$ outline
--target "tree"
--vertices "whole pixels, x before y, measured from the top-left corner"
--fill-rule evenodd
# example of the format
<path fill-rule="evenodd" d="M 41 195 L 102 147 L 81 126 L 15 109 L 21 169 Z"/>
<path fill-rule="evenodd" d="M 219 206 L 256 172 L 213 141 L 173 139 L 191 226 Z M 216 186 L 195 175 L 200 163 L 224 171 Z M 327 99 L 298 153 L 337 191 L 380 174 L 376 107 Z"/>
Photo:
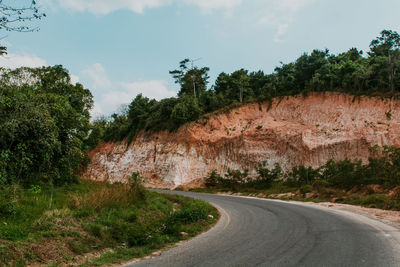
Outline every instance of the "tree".
<path fill-rule="evenodd" d="M 399 49 L 400 47 L 400 36 L 396 31 L 388 30 L 383 30 L 377 38 L 372 41 L 371 42 L 369 48 L 370 46 L 370 52 L 367 53 L 371 56 L 388 56 L 391 52 Z"/>
<path fill-rule="evenodd" d="M 383 30 L 380 34 L 380 36 L 373 40 L 370 44 L 370 51 L 368 54 L 372 57 L 387 57 L 387 61 L 388 63 L 386 69 L 389 79 L 389 85 L 392 92 L 394 92 L 395 88 L 396 72 L 400 64 L 400 36 L 397 32 L 390 30 Z"/>
<path fill-rule="evenodd" d="M 12 1 L 8 1 L 0 0 L 0 30 L 10 31 L 25 32 L 30 32 L 38 30 L 38 28 L 25 23 L 34 20 L 40 19 L 46 16 L 45 13 L 40 13 L 36 0 L 25 0 L 26 3 L 21 5 L 14 4 L 8 4 L 8 2 L 14 2 Z M 0 46 L 0 56 L 7 53 L 5 46 Z"/>
<path fill-rule="evenodd" d="M 89 113 L 93 103 L 91 92 L 80 84 L 71 85 L 68 71 L 59 66 L 32 69 L 28 68 L 21 68 L 14 70 L 2 70 L 0 77 L 0 167 L 0 180 L 10 183 L 16 182 L 26 185 L 50 182 L 50 184 L 61 184 L 75 179 L 88 163 L 88 158 L 86 154 L 86 142 L 90 132 Z"/>
<path fill-rule="evenodd" d="M 184 60 L 180 62 L 179 68 L 169 72 L 175 80 L 175 83 L 180 84 L 181 89 L 178 94 L 179 96 L 186 95 L 193 95 L 194 97 L 198 97 L 207 89 L 207 85 L 209 77 L 208 75 L 209 67 L 198 68 L 198 67 L 192 65 L 190 69 L 187 65 L 192 61 L 188 59 L 184 59 Z"/>
<path fill-rule="evenodd" d="M 188 96 L 184 96 L 179 99 L 179 101 L 174 107 L 171 114 L 171 121 L 173 124 L 175 129 L 187 122 L 197 120 L 201 113 L 201 110 L 198 104 L 198 100 L 195 98 Z"/>
<path fill-rule="evenodd" d="M 133 138 L 142 128 L 143 130 L 146 125 L 146 121 L 147 119 L 150 115 L 151 107 L 155 104 L 156 100 L 149 100 L 149 98 L 141 96 L 143 95 L 139 93 L 131 103 L 129 106 L 128 117 L 130 125 L 129 128 L 129 132 L 132 136 Z"/>
<path fill-rule="evenodd" d="M 241 70 L 236 71 L 229 75 L 225 73 L 221 73 L 218 77 L 214 89 L 218 95 L 219 92 L 232 101 L 237 101 L 241 102 L 250 95 L 251 95 L 250 90 L 250 78 L 248 74 L 248 71 L 244 69 L 239 69 Z"/>

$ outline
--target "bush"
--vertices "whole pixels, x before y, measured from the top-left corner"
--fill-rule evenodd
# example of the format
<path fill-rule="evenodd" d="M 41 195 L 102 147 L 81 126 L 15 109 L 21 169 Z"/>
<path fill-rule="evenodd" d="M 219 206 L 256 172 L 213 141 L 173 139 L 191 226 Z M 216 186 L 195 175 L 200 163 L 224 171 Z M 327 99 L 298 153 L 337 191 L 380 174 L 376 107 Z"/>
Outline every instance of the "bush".
<path fill-rule="evenodd" d="M 303 166 L 298 166 L 293 168 L 288 174 L 287 182 L 288 184 L 293 186 L 310 185 L 319 177 L 319 171 L 318 169 L 314 169 L 310 166 L 311 167 L 306 167 L 302 165 Z"/>
<path fill-rule="evenodd" d="M 277 163 L 276 162 L 274 169 L 270 170 L 266 168 L 260 167 L 257 170 L 258 176 L 256 180 L 249 181 L 246 186 L 253 186 L 254 188 L 261 189 L 266 189 L 271 187 L 272 183 L 277 181 L 281 179 L 283 175 L 282 170 L 279 164 Z"/>
<path fill-rule="evenodd" d="M 366 175 L 365 168 L 362 164 L 361 160 L 355 161 L 354 162 L 347 159 L 345 160 L 336 162 L 329 160 L 325 165 L 321 167 L 321 178 L 325 180 L 334 186 L 342 188 L 350 188 L 353 186 L 363 184 L 368 184 L 369 182 L 368 176 Z"/>
<path fill-rule="evenodd" d="M 230 184 L 231 189 L 235 191 L 238 190 L 239 186 L 243 185 L 247 182 L 248 174 L 248 170 L 246 170 L 243 172 L 242 172 L 239 170 L 234 170 L 228 169 L 228 171 L 225 176 L 223 180 L 225 180 L 224 183 L 229 184 Z"/>
<path fill-rule="evenodd" d="M 128 180 L 128 184 L 133 198 L 136 200 L 145 200 L 146 198 L 146 190 L 144 186 L 143 185 L 143 179 L 138 172 L 134 172 Z"/>
<path fill-rule="evenodd" d="M 206 187 L 216 187 L 222 179 L 222 177 L 215 171 L 217 170 L 213 170 L 209 175 L 210 176 L 206 177 L 205 182 Z"/>

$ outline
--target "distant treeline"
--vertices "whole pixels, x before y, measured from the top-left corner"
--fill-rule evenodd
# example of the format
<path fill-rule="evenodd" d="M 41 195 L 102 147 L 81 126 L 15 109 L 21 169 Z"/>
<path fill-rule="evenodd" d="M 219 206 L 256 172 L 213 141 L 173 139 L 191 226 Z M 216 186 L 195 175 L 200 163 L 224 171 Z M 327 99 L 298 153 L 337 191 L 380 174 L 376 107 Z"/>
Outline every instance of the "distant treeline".
<path fill-rule="evenodd" d="M 158 101 L 138 95 L 121 114 L 113 114 L 110 119 L 99 119 L 94 122 L 91 142 L 93 146 L 102 141 L 118 141 L 127 138 L 129 143 L 142 130 L 148 131 L 173 130 L 188 122 L 195 121 L 203 115 L 214 111 L 253 101 L 262 101 L 269 100 L 275 97 L 293 95 L 310 92 L 319 92 L 334 91 L 348 93 L 355 95 L 393 96 L 398 94 L 400 89 L 400 36 L 396 31 L 384 30 L 380 35 L 370 43 L 370 51 L 365 53 L 356 48 L 352 48 L 346 52 L 335 55 L 326 50 L 314 50 L 310 54 L 304 53 L 296 61 L 276 67 L 274 72 L 266 75 L 263 71 L 253 72 L 241 69 L 230 74 L 222 73 L 218 76 L 214 85 L 208 87 L 208 67 L 199 68 L 190 65 L 191 61 L 187 58 L 181 62 L 179 68 L 169 72 L 180 86 L 179 96 Z"/>

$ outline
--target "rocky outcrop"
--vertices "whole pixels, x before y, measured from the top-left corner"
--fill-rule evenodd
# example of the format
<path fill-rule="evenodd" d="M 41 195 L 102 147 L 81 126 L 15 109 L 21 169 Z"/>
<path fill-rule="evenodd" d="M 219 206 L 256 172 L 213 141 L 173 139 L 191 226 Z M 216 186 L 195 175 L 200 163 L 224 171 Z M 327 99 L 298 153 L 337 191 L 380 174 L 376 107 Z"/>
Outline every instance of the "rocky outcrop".
<path fill-rule="evenodd" d="M 248 169 L 252 174 L 260 163 L 270 168 L 277 162 L 285 169 L 298 165 L 320 166 L 330 159 L 341 160 L 346 158 L 367 160 L 369 155 L 369 147 L 376 145 L 391 145 L 400 146 L 400 100 L 358 97 L 336 93 L 314 93 L 304 96 L 278 98 L 270 102 L 249 104 L 225 113 L 211 115 L 196 122 L 185 125 L 173 133 L 165 131 L 154 134 L 143 133 L 128 146 L 125 142 L 115 143 L 104 143 L 89 153 L 92 162 L 84 176 L 89 179 L 98 180 L 106 180 L 111 182 L 124 181 L 136 170 L 145 178 L 148 186 L 173 188 L 182 185 L 189 187 L 195 187 L 202 184 L 202 178 L 214 169 L 221 173 L 225 173 L 227 169 Z"/>

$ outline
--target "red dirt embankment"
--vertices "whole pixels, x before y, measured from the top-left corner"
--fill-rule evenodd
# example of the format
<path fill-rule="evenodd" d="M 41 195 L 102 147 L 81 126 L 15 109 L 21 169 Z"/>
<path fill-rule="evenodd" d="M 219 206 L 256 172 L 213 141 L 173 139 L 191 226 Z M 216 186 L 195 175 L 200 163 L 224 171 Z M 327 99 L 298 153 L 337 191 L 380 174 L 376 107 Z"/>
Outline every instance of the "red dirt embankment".
<path fill-rule="evenodd" d="M 223 114 L 214 114 L 205 119 L 182 126 L 177 132 L 170 133 L 166 131 L 150 135 L 143 133 L 127 147 L 126 143 L 104 143 L 89 153 L 92 161 L 84 177 L 95 180 L 124 181 L 136 170 L 146 179 L 147 186 L 174 188 L 178 186 L 195 187 L 202 184 L 202 178 L 214 169 L 223 174 L 228 169 L 248 169 L 252 174 L 260 163 L 272 168 L 275 163 L 279 163 L 285 169 L 298 165 L 320 166 L 330 159 L 341 160 L 346 158 L 367 160 L 369 153 L 369 147 L 376 145 L 391 145 L 400 146 L 400 100 L 384 99 L 369 97 L 357 97 L 336 93 L 314 93 L 307 96 L 287 97 L 269 102 L 248 104 Z"/>

